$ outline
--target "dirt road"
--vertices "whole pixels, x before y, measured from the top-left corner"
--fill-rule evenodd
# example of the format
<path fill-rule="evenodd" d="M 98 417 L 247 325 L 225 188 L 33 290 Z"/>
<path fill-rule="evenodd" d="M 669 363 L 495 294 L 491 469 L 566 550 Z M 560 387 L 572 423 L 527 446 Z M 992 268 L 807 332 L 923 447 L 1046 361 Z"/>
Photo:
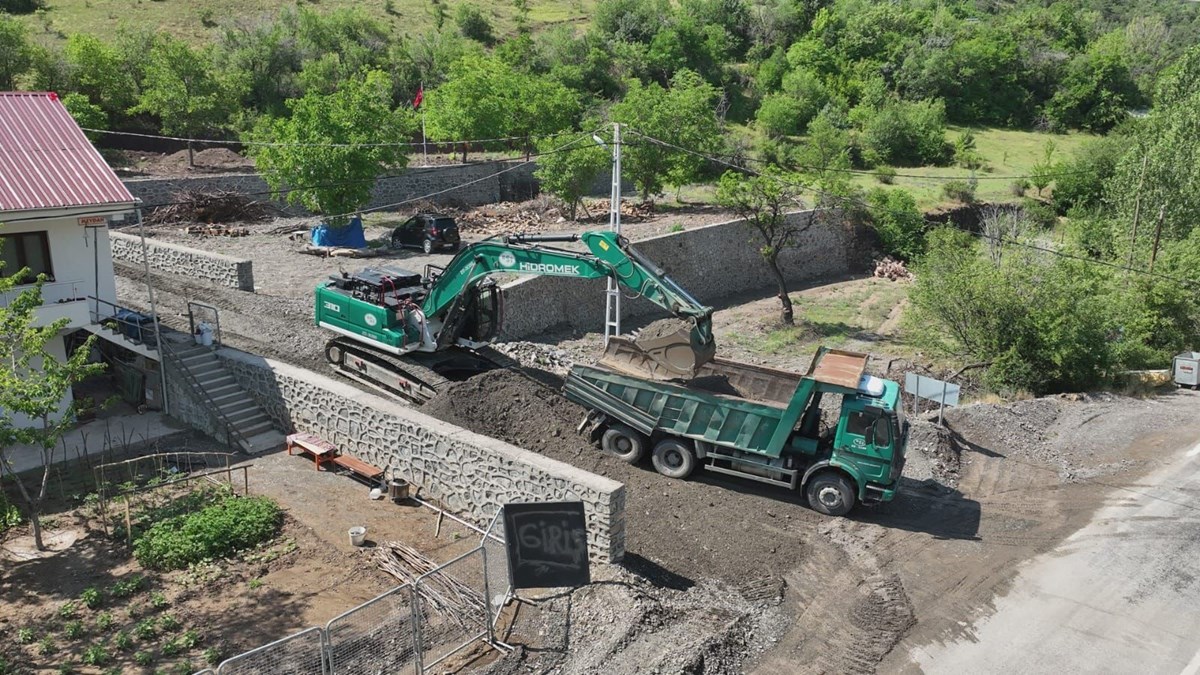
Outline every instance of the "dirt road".
<path fill-rule="evenodd" d="M 1046 673 L 1093 672 L 1195 673 L 1200 666 L 1200 614 L 1194 610 L 1200 603 L 1200 517 L 1194 499 L 1200 489 L 1200 435 L 1192 449 L 1177 453 L 1177 460 L 1143 480 L 1139 486 L 1114 490 L 1090 523 L 1049 552 L 1033 560 L 1017 576 L 1010 591 L 995 602 L 995 613 L 975 626 L 972 635 L 947 643 L 910 647 L 909 655 L 925 673 L 996 672 Z"/>

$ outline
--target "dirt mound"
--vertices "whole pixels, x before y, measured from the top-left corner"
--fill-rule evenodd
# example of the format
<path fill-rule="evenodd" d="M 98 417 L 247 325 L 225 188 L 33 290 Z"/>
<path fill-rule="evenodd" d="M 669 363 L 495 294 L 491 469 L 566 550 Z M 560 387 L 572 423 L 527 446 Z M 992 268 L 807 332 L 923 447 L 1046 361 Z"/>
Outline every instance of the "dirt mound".
<path fill-rule="evenodd" d="M 686 332 L 690 331 L 691 327 L 690 322 L 672 317 L 655 321 L 647 325 L 636 333 L 636 340 L 655 340 L 675 335 L 681 331 Z"/>
<path fill-rule="evenodd" d="M 940 429 L 933 423 L 919 419 L 911 421 L 907 455 L 911 459 L 916 452 L 921 453 L 928 462 L 932 476 L 945 485 L 953 488 L 957 485 L 961 463 L 960 448 L 948 430 Z"/>
<path fill-rule="evenodd" d="M 145 153 L 134 153 L 138 170 L 150 175 L 163 176 L 173 176 L 200 173 L 238 173 L 255 170 L 253 161 L 227 148 L 207 148 L 193 153 L 194 166 L 189 166 L 187 149 L 168 154 L 160 155 Z"/>
<path fill-rule="evenodd" d="M 627 552 L 651 561 L 650 566 L 687 579 L 714 577 L 740 584 L 751 576 L 777 574 L 794 566 L 805 554 L 811 525 L 822 518 L 807 508 L 801 494 L 737 479 L 725 480 L 699 471 L 687 480 L 672 480 L 655 473 L 648 463 L 634 467 L 604 453 L 574 432 L 585 410 L 561 396 L 554 387 L 509 370 L 496 370 L 450 386 L 423 407 L 423 411 L 445 421 L 494 437 L 626 484 Z"/>

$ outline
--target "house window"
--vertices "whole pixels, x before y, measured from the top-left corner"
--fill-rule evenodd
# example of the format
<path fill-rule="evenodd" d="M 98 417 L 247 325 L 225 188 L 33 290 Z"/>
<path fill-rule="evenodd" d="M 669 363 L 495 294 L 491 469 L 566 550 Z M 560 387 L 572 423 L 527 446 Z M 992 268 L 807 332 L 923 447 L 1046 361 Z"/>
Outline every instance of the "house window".
<path fill-rule="evenodd" d="M 50 282 L 54 279 L 47 233 L 43 232 L 9 234 L 0 236 L 0 261 L 4 264 L 2 274 L 11 275 L 23 268 L 28 268 L 29 274 L 22 280 L 29 284 L 40 274 L 45 274 Z"/>

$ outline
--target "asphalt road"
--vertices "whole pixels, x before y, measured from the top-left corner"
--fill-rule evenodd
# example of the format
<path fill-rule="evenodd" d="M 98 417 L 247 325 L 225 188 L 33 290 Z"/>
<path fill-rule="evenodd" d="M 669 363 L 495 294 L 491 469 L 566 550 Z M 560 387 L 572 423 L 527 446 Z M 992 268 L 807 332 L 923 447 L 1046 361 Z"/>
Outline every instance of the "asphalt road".
<path fill-rule="evenodd" d="M 1115 489 L 1092 521 L 1049 553 L 1031 560 L 1018 574 L 1010 591 L 995 600 L 995 611 L 977 623 L 967 637 L 954 642 L 916 647 L 908 654 L 925 673 L 1167 673 L 1200 674 L 1200 499 L 1200 438 L 1193 447 L 1179 453 L 1178 459 L 1134 486 Z"/>

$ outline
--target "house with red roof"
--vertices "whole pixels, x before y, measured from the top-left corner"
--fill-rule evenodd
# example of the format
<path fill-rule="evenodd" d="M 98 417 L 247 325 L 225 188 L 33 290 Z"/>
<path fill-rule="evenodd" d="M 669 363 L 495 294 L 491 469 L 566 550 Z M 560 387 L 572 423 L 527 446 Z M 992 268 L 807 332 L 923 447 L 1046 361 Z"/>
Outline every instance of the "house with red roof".
<path fill-rule="evenodd" d="M 6 276 L 27 267 L 31 283 L 36 275 L 46 275 L 42 305 L 36 316 L 43 325 L 65 318 L 69 323 L 49 348 L 52 353 L 65 359 L 71 335 L 81 330 L 101 334 L 100 323 L 116 314 L 116 292 L 108 229 L 111 223 L 131 222 L 136 216 L 136 201 L 70 115 L 55 93 L 0 92 L 0 259 Z M 12 301 L 0 295 L 0 306 Z"/>

